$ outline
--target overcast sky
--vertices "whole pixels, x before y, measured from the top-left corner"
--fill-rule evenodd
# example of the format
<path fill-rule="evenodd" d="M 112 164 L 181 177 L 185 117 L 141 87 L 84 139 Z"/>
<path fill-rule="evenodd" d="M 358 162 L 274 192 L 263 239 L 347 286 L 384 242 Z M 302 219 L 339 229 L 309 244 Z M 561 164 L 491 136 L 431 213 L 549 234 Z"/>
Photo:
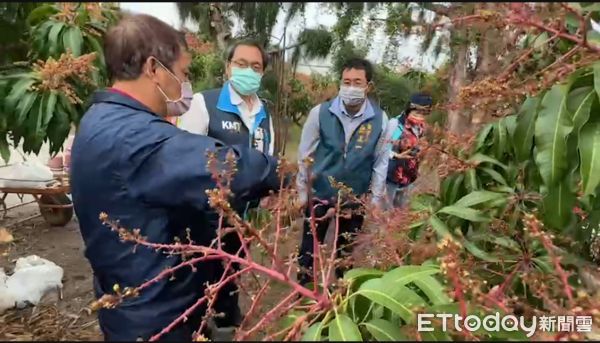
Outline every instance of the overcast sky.
<path fill-rule="evenodd" d="M 293 44 L 304 25 L 309 28 L 315 28 L 321 25 L 331 29 L 337 20 L 336 14 L 327 12 L 317 3 L 307 3 L 305 18 L 298 17 L 291 21 L 287 27 L 286 44 Z M 150 14 L 177 28 L 182 28 L 175 2 L 165 2 L 145 3 L 139 2 L 121 2 L 121 8 L 134 12 Z M 408 59 L 412 60 L 411 66 L 423 68 L 431 71 L 443 62 L 444 56 L 435 61 L 430 54 L 418 54 L 419 38 L 413 35 L 406 40 L 401 41 L 397 49 L 398 59 L 402 61 Z M 369 37 L 371 44 L 371 49 L 367 57 L 373 62 L 378 63 L 382 61 L 385 49 L 390 43 L 382 28 L 375 30 L 373 37 Z M 300 61 L 299 72 L 328 72 L 329 59 L 322 60 Z M 282 37 L 284 30 L 284 19 L 285 13 L 281 11 L 277 19 L 277 23 L 274 28 L 272 34 L 278 38 Z M 349 38 L 356 40 L 361 29 L 356 27 L 351 32 Z M 186 23 L 186 27 L 195 31 L 194 25 Z M 240 29 L 236 24 L 233 29 L 234 34 Z M 385 16 L 384 12 L 377 17 Z M 365 21 L 363 28 L 367 25 Z"/>

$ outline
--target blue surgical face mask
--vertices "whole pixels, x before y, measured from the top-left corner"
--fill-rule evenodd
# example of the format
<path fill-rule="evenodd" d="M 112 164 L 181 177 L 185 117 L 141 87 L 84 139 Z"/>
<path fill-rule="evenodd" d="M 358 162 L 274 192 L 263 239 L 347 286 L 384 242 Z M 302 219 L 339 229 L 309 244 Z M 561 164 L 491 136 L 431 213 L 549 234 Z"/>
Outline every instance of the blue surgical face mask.
<path fill-rule="evenodd" d="M 247 96 L 254 94 L 259 90 L 261 82 L 262 76 L 261 74 L 256 72 L 251 68 L 244 68 L 232 67 L 232 73 L 230 81 L 232 85 L 237 92 L 242 95 Z"/>

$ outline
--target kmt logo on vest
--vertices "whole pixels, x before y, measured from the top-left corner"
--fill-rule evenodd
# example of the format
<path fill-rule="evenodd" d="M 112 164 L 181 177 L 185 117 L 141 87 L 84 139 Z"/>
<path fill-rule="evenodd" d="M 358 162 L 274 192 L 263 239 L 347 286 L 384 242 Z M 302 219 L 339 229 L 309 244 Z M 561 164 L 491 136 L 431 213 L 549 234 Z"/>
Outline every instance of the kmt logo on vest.
<path fill-rule="evenodd" d="M 241 124 L 240 122 L 230 121 L 222 121 L 222 129 L 225 130 L 237 132 L 239 133 L 241 130 Z"/>
<path fill-rule="evenodd" d="M 367 142 L 370 135 L 372 131 L 372 125 L 373 124 L 370 123 L 363 125 L 359 128 L 358 133 L 358 137 L 356 146 L 356 149 L 360 149 L 363 147 L 361 143 L 363 143 Z"/>

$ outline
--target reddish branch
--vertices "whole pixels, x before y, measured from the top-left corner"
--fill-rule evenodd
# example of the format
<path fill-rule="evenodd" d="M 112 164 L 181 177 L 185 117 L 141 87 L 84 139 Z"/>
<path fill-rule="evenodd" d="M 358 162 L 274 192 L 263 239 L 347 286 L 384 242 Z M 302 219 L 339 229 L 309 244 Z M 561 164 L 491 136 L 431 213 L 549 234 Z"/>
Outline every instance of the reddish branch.
<path fill-rule="evenodd" d="M 562 267 L 560 261 L 560 257 L 553 252 L 555 248 L 547 234 L 541 231 L 542 223 L 532 214 L 526 214 L 524 219 L 526 227 L 530 230 L 531 236 L 539 239 L 547 251 L 550 258 L 551 259 L 557 274 L 563 285 L 564 292 L 568 299 L 570 304 L 573 304 L 573 297 L 572 288 L 568 281 L 568 274 Z"/>
<path fill-rule="evenodd" d="M 240 325 L 240 329 L 245 327 L 248 320 L 254 315 L 258 305 L 259 304 L 270 285 L 271 281 L 269 280 L 268 279 L 258 292 L 251 300 L 252 300 L 250 307 Z M 236 340 L 240 339 L 239 338 L 238 335 L 242 332 L 240 330 L 236 336 Z"/>
<path fill-rule="evenodd" d="M 315 292 L 310 291 L 289 278 L 289 276 L 277 270 L 268 268 L 253 261 L 249 261 L 236 255 L 230 254 L 222 250 L 203 246 L 190 246 L 187 251 L 201 253 L 207 255 L 212 255 L 217 256 L 226 261 L 232 261 L 249 267 L 254 270 L 264 274 L 276 280 L 286 283 L 296 290 L 297 292 L 306 297 L 325 303 L 329 303 L 329 301 L 323 298 Z M 139 238 L 130 238 L 136 244 L 157 250 L 168 250 L 173 246 L 169 244 L 163 244 L 151 243 Z M 115 222 L 107 222 L 108 225 L 115 225 Z"/>
<path fill-rule="evenodd" d="M 197 300 L 195 304 L 190 307 L 170 324 L 166 327 L 162 329 L 159 333 L 151 337 L 149 341 L 155 341 L 159 339 L 165 334 L 169 332 L 181 323 L 187 321 L 188 317 L 204 303 L 210 299 L 210 295 L 205 295 Z M 228 282 L 232 281 L 238 276 L 242 274 L 248 270 L 245 269 L 231 275 L 222 282 L 213 288 L 216 293 Z"/>
<path fill-rule="evenodd" d="M 561 6 L 577 16 L 580 22 L 580 28 L 582 37 L 565 32 L 564 25 L 561 25 L 561 29 L 554 28 L 544 23 L 540 20 L 536 18 L 529 12 L 525 10 L 527 5 L 522 3 L 520 4 L 515 4 L 512 6 L 512 10 L 506 18 L 506 23 L 521 26 L 529 26 L 552 34 L 575 43 L 585 48 L 597 53 L 600 53 L 600 47 L 590 45 L 587 39 L 585 29 L 586 18 L 573 9 L 568 4 L 561 3 Z"/>
<path fill-rule="evenodd" d="M 278 314 L 286 311 L 295 306 L 302 300 L 300 299 L 294 301 L 290 306 L 289 302 L 297 296 L 298 292 L 292 292 L 287 296 L 283 299 L 260 319 L 253 327 L 240 336 L 240 340 L 242 340 L 250 335 L 259 329 L 264 326 L 264 324 L 269 322 L 276 318 Z M 288 309 L 283 308 L 288 304 Z"/>

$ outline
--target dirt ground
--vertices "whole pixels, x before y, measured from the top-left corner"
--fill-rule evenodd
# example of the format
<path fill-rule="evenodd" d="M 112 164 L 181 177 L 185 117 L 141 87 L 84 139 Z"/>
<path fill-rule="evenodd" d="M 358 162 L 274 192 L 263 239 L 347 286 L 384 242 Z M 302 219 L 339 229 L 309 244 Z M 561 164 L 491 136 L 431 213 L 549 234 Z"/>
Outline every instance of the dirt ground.
<path fill-rule="evenodd" d="M 0 340 L 39 340 L 43 339 L 54 340 L 70 339 L 103 340 L 94 314 L 89 314 L 84 310 L 93 300 L 91 269 L 88 262 L 84 257 L 83 243 L 79 233 L 76 218 L 64 227 L 50 227 L 40 216 L 18 223 L 39 213 L 37 205 L 33 204 L 8 211 L 8 217 L 0 221 L 0 226 L 7 228 L 15 240 L 9 245 L 0 245 L 0 267 L 9 272 L 13 270 L 16 258 L 36 255 L 49 260 L 62 267 L 64 271 L 63 282 L 62 299 L 56 294 L 46 297 L 39 307 L 20 310 L 9 310 L 0 317 Z M 39 330 L 42 323 L 47 326 L 51 324 L 56 327 L 54 333 L 47 330 Z"/>

